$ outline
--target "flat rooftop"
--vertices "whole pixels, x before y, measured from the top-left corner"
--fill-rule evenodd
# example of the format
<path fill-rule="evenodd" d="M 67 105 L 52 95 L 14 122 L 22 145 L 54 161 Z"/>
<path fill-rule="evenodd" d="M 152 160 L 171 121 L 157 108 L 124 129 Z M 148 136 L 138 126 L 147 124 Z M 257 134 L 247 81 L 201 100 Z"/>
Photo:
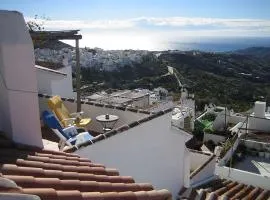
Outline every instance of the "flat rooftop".
<path fill-rule="evenodd" d="M 266 119 L 270 120 L 270 113 L 268 112 L 266 112 L 265 115 L 265 119 Z M 254 117 L 254 113 L 253 112 L 250 116 Z M 262 119 L 263 119 L 263 118 L 262 117 Z"/>
<path fill-rule="evenodd" d="M 254 133 L 249 133 L 249 134 L 245 136 L 245 140 L 253 140 L 258 142 L 269 143 L 270 143 L 270 132 L 258 132 Z"/>
<path fill-rule="evenodd" d="M 109 97 L 107 98 L 99 99 L 99 101 L 110 104 L 120 104 L 129 103 L 133 102 L 128 98 L 120 97 Z"/>
<path fill-rule="evenodd" d="M 232 167 L 240 170 L 247 171 L 252 173 L 261 174 L 259 175 L 270 177 L 270 159 L 267 159 L 263 157 L 247 155 L 246 156 L 243 161 L 238 162 Z"/>
<path fill-rule="evenodd" d="M 148 95 L 148 93 L 144 91 L 137 91 L 139 92 L 128 90 L 122 90 L 124 91 L 119 91 L 115 92 L 110 95 L 112 97 L 122 97 L 127 98 L 134 99 L 142 97 L 146 95 Z"/>

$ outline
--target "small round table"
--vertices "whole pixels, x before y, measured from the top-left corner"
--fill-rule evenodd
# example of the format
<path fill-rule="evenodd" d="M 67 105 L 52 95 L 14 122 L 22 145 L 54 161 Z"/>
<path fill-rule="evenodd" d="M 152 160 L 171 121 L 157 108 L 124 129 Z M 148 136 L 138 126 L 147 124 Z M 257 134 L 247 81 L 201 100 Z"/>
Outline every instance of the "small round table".
<path fill-rule="evenodd" d="M 103 131 L 106 132 L 112 130 L 114 126 L 119 119 L 119 117 L 115 115 L 106 114 L 104 115 L 100 115 L 96 117 L 96 120 L 101 123 L 103 127 Z"/>

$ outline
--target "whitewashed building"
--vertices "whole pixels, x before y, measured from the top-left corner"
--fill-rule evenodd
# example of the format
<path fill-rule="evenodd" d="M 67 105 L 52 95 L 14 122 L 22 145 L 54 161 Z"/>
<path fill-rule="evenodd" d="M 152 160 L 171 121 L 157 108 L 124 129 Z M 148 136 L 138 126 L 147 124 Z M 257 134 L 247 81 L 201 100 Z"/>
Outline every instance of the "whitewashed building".
<path fill-rule="evenodd" d="M 251 131 L 259 131 L 270 132 L 270 121 L 269 123 L 270 117 L 270 112 L 266 112 L 266 102 L 264 102 L 256 101 L 254 107 L 254 112 L 250 115 L 248 124 L 250 132 Z"/>
<path fill-rule="evenodd" d="M 24 20 L 22 14 L 18 12 L 2 11 L 1 9 L 0 14 L 0 72 L 0 132 L 4 132 L 6 137 L 15 142 L 22 144 L 39 147 L 43 147 L 41 135 L 38 104 L 38 96 L 37 81 L 35 69 L 35 64 L 33 44 Z"/>
<path fill-rule="evenodd" d="M 62 97 L 68 98 L 72 98 L 76 97 L 76 93 L 74 91 L 73 93 L 72 78 L 72 71 L 71 64 L 70 66 L 66 57 L 65 56 L 62 62 L 63 63 L 52 63 L 46 64 L 46 67 L 38 65 L 34 66 L 36 67 L 38 86 L 38 92 L 42 94 L 55 95 L 59 95 Z"/>

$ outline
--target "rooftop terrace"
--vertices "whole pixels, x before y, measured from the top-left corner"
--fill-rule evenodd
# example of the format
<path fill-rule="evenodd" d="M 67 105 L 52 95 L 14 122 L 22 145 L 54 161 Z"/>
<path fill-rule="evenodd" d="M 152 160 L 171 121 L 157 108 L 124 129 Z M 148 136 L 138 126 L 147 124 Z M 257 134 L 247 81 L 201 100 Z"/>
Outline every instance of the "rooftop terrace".
<path fill-rule="evenodd" d="M 234 164 L 234 168 L 254 173 L 259 174 L 263 176 L 267 176 L 270 177 L 270 158 L 267 158 L 258 156 L 246 155 L 244 159 L 240 162 L 238 162 Z"/>

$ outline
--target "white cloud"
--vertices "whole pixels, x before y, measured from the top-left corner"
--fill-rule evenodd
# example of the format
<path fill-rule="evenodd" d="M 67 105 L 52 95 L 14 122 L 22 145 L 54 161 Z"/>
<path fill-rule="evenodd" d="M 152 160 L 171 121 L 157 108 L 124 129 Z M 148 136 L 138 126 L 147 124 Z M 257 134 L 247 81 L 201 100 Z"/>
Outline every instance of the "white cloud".
<path fill-rule="evenodd" d="M 26 18 L 26 21 L 35 21 L 38 23 L 43 24 L 45 29 L 121 29 L 130 28 L 134 26 L 134 25 L 131 20 L 46 20 L 40 19 Z"/>
<path fill-rule="evenodd" d="M 138 17 L 140 18 L 121 19 L 99 20 L 38 20 L 38 23 L 44 23 L 44 27 L 49 30 L 74 29 L 80 29 L 83 36 L 83 38 L 80 42 L 81 46 L 98 47 L 106 49 L 124 49 L 128 48 L 139 49 L 153 49 L 163 48 L 160 42 L 173 41 L 181 41 L 186 42 L 190 41 L 199 40 L 205 37 L 257 37 L 259 36 L 270 37 L 270 20 L 254 19 L 231 19 L 209 18 L 198 18 L 176 17 L 159 18 L 149 17 Z M 26 18 L 26 21 L 31 20 L 31 18 Z"/>
<path fill-rule="evenodd" d="M 136 20 L 141 21 L 145 21 L 149 23 L 150 24 L 158 26 L 170 26 L 174 27 L 189 26 L 189 25 L 196 26 L 207 26 L 226 27 L 260 27 L 264 26 L 266 27 L 270 27 L 270 20 L 252 19 L 232 19 L 212 18 L 195 18 L 179 17 L 159 18 L 148 18 L 142 17 L 144 18 L 139 18 Z"/>
<path fill-rule="evenodd" d="M 184 28 L 187 26 L 200 26 L 203 30 L 203 27 L 222 28 L 242 28 L 253 29 L 262 28 L 260 29 L 270 28 L 270 20 L 256 19 L 233 19 L 211 18 L 198 18 L 176 17 L 167 17 L 163 18 L 147 17 L 141 17 L 139 18 L 121 19 L 99 20 L 40 20 L 39 18 L 38 22 L 43 22 L 45 28 L 50 29 L 110 29 L 115 30 L 120 29 L 141 28 L 143 25 L 143 28 L 147 28 L 148 25 L 150 28 L 154 26 L 161 28 L 165 26 L 168 27 L 180 28 Z M 30 18 L 26 18 L 27 21 L 34 20 Z"/>

